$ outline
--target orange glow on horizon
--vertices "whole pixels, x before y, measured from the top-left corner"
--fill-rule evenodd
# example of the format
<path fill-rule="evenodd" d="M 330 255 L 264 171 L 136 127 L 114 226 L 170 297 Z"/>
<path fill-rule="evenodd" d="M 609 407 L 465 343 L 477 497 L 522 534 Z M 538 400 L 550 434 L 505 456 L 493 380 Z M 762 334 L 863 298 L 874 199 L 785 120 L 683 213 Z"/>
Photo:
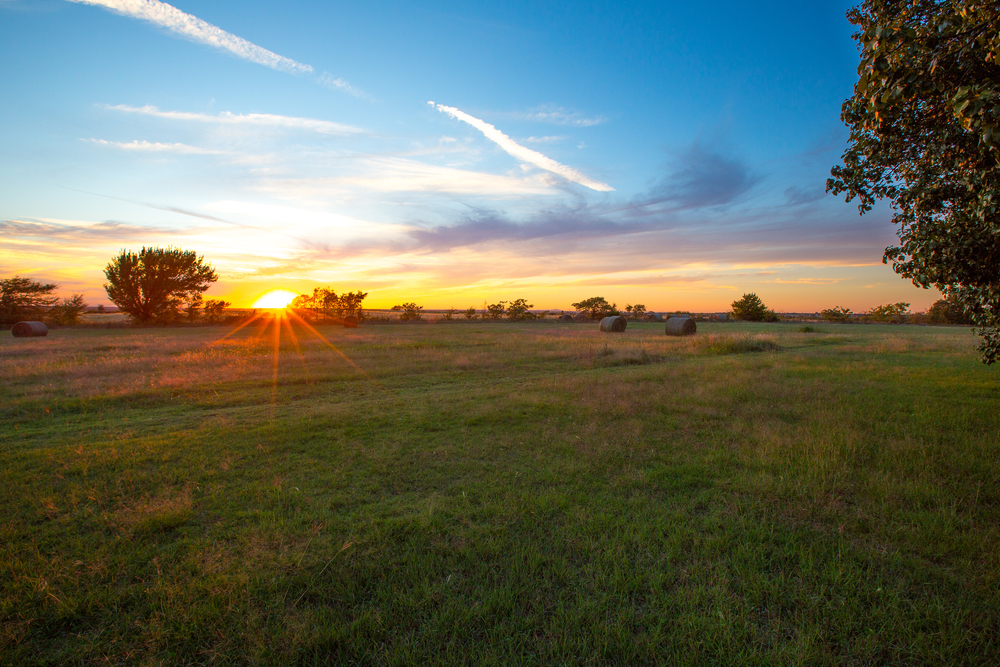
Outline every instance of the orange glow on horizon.
<path fill-rule="evenodd" d="M 262 295 L 254 302 L 252 307 L 257 308 L 286 308 L 291 301 L 299 295 L 297 293 L 282 289 L 274 289 Z"/>

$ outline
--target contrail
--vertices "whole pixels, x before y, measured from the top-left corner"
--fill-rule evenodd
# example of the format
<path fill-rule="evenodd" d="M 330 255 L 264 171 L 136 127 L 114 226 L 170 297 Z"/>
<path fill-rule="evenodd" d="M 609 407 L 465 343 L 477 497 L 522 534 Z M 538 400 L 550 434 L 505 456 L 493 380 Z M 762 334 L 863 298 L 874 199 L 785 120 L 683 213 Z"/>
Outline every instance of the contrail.
<path fill-rule="evenodd" d="M 482 120 L 471 116 L 455 108 L 431 102 L 427 102 L 440 111 L 469 124 L 481 131 L 487 138 L 494 142 L 506 152 L 522 162 L 529 163 L 597 191 L 606 192 L 615 190 L 610 185 L 591 179 L 575 169 L 561 164 L 538 152 L 522 146 L 517 143 L 494 126 Z"/>
<path fill-rule="evenodd" d="M 72 2 L 99 6 L 123 15 L 151 22 L 197 42 L 228 51 L 240 58 L 279 70 L 291 73 L 311 73 L 314 69 L 310 66 L 279 55 L 232 34 L 159 0 L 68 0 Z"/>

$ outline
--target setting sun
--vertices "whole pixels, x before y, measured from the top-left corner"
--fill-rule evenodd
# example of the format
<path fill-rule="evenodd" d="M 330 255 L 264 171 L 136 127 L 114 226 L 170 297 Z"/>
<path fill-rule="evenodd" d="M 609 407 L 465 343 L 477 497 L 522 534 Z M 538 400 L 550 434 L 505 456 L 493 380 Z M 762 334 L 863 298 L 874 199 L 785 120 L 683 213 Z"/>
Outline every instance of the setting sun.
<path fill-rule="evenodd" d="M 253 304 L 253 308 L 285 308 L 299 294 L 283 289 L 276 289 L 268 292 L 259 297 Z"/>

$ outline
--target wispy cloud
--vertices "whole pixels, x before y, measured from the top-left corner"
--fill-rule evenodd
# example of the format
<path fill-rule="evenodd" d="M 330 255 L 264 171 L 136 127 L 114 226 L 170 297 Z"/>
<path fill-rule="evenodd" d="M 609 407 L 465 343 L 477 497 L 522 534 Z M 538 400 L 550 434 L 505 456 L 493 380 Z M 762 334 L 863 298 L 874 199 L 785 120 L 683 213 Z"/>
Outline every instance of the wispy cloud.
<path fill-rule="evenodd" d="M 331 74 L 324 72 L 318 79 L 319 83 L 332 90 L 343 92 L 361 99 L 371 100 L 372 99 L 369 95 L 353 86 L 345 80 L 339 77 L 335 77 Z"/>
<path fill-rule="evenodd" d="M 165 143 L 134 140 L 130 142 L 119 142 L 92 138 L 81 140 L 107 147 L 130 151 L 155 152 L 185 154 L 221 154 L 222 151 L 211 150 L 180 143 Z"/>
<path fill-rule="evenodd" d="M 176 111 L 164 111 L 150 105 L 135 107 L 127 105 L 106 105 L 107 109 L 129 113 L 134 113 L 168 119 L 232 125 L 267 126 L 300 129 L 325 134 L 342 136 L 366 133 L 362 129 L 342 124 L 315 119 L 267 114 L 234 114 L 230 112 L 223 112 L 218 115 Z"/>
<path fill-rule="evenodd" d="M 727 157 L 699 144 L 694 144 L 678 157 L 676 165 L 652 190 L 640 206 L 647 207 L 658 204 L 666 204 L 674 210 L 711 208 L 733 204 L 759 181 L 759 177 L 753 174 L 749 166 L 739 160 Z"/>
<path fill-rule="evenodd" d="M 806 188 L 801 188 L 797 186 L 791 186 L 784 191 L 787 199 L 787 204 L 794 206 L 812 203 L 820 200 L 826 197 L 826 191 L 821 187 L 817 186 Z"/>
<path fill-rule="evenodd" d="M 268 178 L 262 179 L 257 189 L 277 196 L 295 198 L 326 198 L 336 195 L 355 197 L 372 193 L 387 193 L 392 195 L 420 193 L 430 195 L 446 193 L 450 195 L 486 196 L 507 199 L 533 195 L 550 195 L 557 191 L 547 176 L 520 178 L 430 164 L 405 158 L 364 155 L 351 159 L 348 168 L 339 175 L 328 177 L 310 177 L 298 179 Z"/>
<path fill-rule="evenodd" d="M 602 238 L 636 233 L 654 228 L 653 223 L 624 224 L 585 210 L 565 209 L 546 213 L 526 223 L 518 223 L 495 211 L 481 210 L 462 216 L 460 221 L 454 224 L 426 229 L 413 229 L 408 235 L 420 251 L 442 252 L 459 247 L 475 246 L 483 243 L 529 241 L 559 237 L 568 242 L 575 243 L 587 238 Z"/>
<path fill-rule="evenodd" d="M 520 145 L 494 126 L 484 121 L 471 116 L 455 108 L 432 102 L 427 102 L 438 110 L 471 125 L 482 132 L 489 139 L 494 142 L 506 152 L 521 161 L 551 172 L 596 191 L 606 192 L 615 190 L 609 185 L 586 176 L 577 170 L 557 162 L 538 152 Z"/>
<path fill-rule="evenodd" d="M 589 127 L 605 123 L 608 119 L 604 116 L 586 117 L 577 112 L 567 112 L 564 108 L 553 106 L 544 106 L 528 112 L 515 113 L 514 117 L 519 119 L 580 127 Z"/>
<path fill-rule="evenodd" d="M 312 67 L 272 52 L 182 11 L 166 3 L 155 0 L 68 0 L 77 3 L 99 6 L 123 15 L 153 23 L 194 41 L 227 51 L 240 58 L 282 71 L 293 73 L 309 73 L 313 71 Z"/>
<path fill-rule="evenodd" d="M 45 218 L 4 219 L 0 223 L 0 232 L 9 241 L 15 239 L 24 240 L 29 239 L 51 244 L 54 239 L 63 242 L 76 241 L 82 243 L 108 242 L 112 243 L 133 242 L 148 239 L 151 234 L 171 234 L 190 233 L 164 227 L 142 226 L 114 221 L 105 221 L 99 222 Z"/>

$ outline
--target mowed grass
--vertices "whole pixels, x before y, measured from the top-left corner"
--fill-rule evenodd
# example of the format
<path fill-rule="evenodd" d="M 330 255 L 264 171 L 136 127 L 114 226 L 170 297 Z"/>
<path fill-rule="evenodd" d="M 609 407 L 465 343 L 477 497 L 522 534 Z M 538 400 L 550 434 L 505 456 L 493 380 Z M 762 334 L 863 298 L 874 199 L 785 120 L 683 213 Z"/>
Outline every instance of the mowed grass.
<path fill-rule="evenodd" d="M 281 330 L 247 328 L 223 339 L 228 329 L 58 330 L 41 339 L 0 338 L 0 507 L 0 659 L 5 664 L 249 664 L 740 665 L 997 664 L 1000 660 L 1000 374 L 978 362 L 968 328 L 824 325 L 802 332 L 795 325 L 701 324 L 695 338 L 666 338 L 662 324 L 631 323 L 624 334 L 603 334 L 593 325 L 553 323 L 463 323 L 360 327 Z"/>

